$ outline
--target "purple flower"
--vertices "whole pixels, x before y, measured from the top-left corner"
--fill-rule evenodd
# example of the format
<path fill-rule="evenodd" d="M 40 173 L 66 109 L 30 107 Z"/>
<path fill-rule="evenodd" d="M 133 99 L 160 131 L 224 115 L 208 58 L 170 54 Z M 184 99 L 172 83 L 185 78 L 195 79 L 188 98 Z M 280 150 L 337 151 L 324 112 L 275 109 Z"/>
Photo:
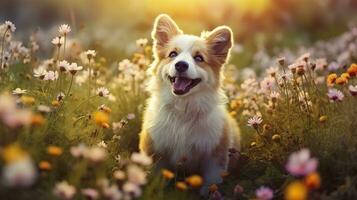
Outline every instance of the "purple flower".
<path fill-rule="evenodd" d="M 303 176 L 311 173 L 315 171 L 316 171 L 318 164 L 318 160 L 315 158 L 311 158 L 310 155 L 310 151 L 307 149 L 301 149 L 300 151 L 292 153 L 290 156 L 286 165 L 286 170 L 291 174 L 295 176 Z"/>
<path fill-rule="evenodd" d="M 257 189 L 255 193 L 257 198 L 260 200 L 270 200 L 272 199 L 274 195 L 273 194 L 273 190 L 268 187 L 262 186 L 261 187 Z"/>
<path fill-rule="evenodd" d="M 334 89 L 329 89 L 327 94 L 330 100 L 330 102 L 334 102 L 341 101 L 344 99 L 344 95 L 340 90 Z"/>

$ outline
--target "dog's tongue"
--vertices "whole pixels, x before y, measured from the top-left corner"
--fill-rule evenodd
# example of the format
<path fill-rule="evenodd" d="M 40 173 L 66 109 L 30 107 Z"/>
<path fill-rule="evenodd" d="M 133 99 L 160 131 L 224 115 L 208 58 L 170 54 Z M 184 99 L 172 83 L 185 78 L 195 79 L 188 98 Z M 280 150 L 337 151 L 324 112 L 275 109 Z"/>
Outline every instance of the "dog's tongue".
<path fill-rule="evenodd" d="M 190 79 L 183 77 L 176 77 L 175 80 L 174 84 L 173 82 L 173 87 L 175 91 L 180 92 L 185 92 L 188 87 L 191 83 L 191 79 Z"/>

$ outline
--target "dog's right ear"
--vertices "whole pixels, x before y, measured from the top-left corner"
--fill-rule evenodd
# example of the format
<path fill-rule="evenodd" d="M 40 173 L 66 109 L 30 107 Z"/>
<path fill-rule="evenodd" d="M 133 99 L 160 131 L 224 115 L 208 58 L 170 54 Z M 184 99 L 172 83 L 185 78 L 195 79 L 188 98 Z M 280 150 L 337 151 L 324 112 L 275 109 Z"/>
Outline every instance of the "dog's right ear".
<path fill-rule="evenodd" d="M 163 49 L 168 42 L 175 36 L 183 33 L 176 24 L 169 16 L 165 14 L 160 14 L 155 20 L 154 27 L 152 33 L 152 37 L 154 41 L 154 49 L 159 55 L 160 53 L 160 49 Z"/>

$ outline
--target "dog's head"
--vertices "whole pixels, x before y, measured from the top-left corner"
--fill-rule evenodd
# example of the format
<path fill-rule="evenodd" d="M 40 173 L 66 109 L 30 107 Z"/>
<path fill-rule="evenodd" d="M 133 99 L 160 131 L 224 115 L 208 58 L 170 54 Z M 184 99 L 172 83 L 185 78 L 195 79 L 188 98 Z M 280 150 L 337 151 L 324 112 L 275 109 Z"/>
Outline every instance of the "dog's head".
<path fill-rule="evenodd" d="M 153 50 L 155 59 L 154 65 L 152 70 L 154 74 L 158 79 L 160 86 L 165 88 L 169 88 L 175 96 L 184 96 L 207 90 L 217 89 L 220 84 L 221 68 L 228 59 L 233 42 L 232 30 L 226 26 L 220 26 L 209 32 L 202 33 L 200 37 L 191 35 L 184 34 L 175 23 L 168 15 L 162 14 L 156 18 L 152 35 L 154 42 Z"/>

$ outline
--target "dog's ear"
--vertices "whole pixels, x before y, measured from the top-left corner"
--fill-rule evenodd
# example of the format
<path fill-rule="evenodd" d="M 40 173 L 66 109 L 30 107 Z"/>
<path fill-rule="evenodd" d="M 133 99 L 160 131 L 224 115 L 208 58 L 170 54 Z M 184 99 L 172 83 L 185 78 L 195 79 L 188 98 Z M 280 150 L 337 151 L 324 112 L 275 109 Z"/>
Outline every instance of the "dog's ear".
<path fill-rule="evenodd" d="M 166 14 L 162 14 L 157 17 L 155 21 L 154 26 L 152 33 L 152 37 L 154 41 L 154 50 L 155 50 L 159 51 L 161 47 L 162 48 L 166 46 L 164 45 L 169 42 L 172 37 L 183 33 L 178 27 L 174 21 L 167 15 Z"/>
<path fill-rule="evenodd" d="M 207 34 L 205 37 L 209 51 L 210 54 L 214 56 L 216 61 L 218 61 L 217 65 L 218 64 L 221 65 L 225 63 L 227 61 L 230 50 L 232 48 L 233 44 L 233 34 L 231 29 L 227 26 L 219 26 Z"/>

